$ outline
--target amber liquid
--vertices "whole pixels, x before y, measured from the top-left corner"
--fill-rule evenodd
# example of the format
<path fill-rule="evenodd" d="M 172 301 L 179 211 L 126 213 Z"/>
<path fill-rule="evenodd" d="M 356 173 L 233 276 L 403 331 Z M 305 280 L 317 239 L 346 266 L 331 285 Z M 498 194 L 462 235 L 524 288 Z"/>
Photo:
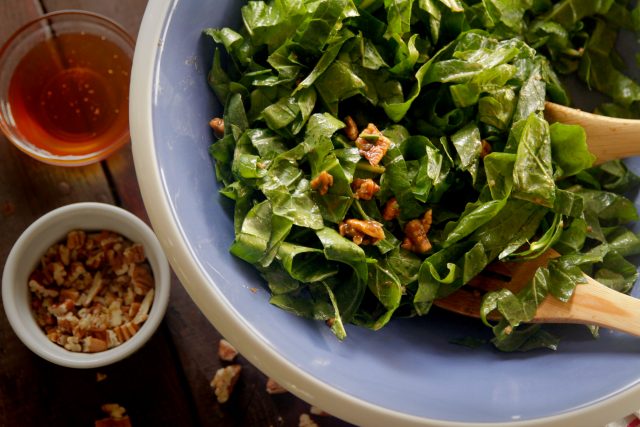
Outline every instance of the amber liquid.
<path fill-rule="evenodd" d="M 30 143 L 55 155 L 84 155 L 100 151 L 117 141 L 128 138 L 128 97 L 131 63 L 131 57 L 117 45 L 103 37 L 85 33 L 67 33 L 50 40 L 38 43 L 26 54 L 17 66 L 10 81 L 8 99 L 13 119 L 18 130 Z"/>

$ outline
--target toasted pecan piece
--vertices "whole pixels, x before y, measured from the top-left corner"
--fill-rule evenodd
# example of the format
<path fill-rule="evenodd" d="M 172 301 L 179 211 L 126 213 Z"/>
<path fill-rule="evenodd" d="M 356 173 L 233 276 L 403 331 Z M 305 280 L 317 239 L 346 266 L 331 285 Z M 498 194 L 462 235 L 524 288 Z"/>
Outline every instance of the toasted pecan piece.
<path fill-rule="evenodd" d="M 211 119 L 209 123 L 210 126 L 213 130 L 216 137 L 221 138 L 224 136 L 224 132 L 225 128 L 224 121 L 222 118 L 216 117 L 212 119 Z"/>
<path fill-rule="evenodd" d="M 348 138 L 352 141 L 358 140 L 357 139 L 359 135 L 359 134 L 357 125 L 351 116 L 346 116 L 344 120 L 346 127 L 344 128 L 344 132 L 347 137 Z"/>
<path fill-rule="evenodd" d="M 234 346 L 230 344 L 226 339 L 220 339 L 218 346 L 218 356 L 221 360 L 229 362 L 233 361 L 237 356 L 238 352 Z"/>
<path fill-rule="evenodd" d="M 356 146 L 359 150 L 360 155 L 366 158 L 372 166 L 377 166 L 388 150 L 392 142 L 380 132 L 374 124 L 370 123 L 360 134 L 355 142 Z"/>
<path fill-rule="evenodd" d="M 240 364 L 233 364 L 217 370 L 213 378 L 210 383 L 210 385 L 214 390 L 218 403 L 226 403 L 230 397 L 235 386 L 240 376 L 242 368 Z"/>
<path fill-rule="evenodd" d="M 405 237 L 401 246 L 403 248 L 418 254 L 424 254 L 431 250 L 432 246 L 427 236 L 432 223 L 432 211 L 428 210 L 424 215 L 422 219 L 413 219 L 406 224 L 404 229 Z"/>
<path fill-rule="evenodd" d="M 370 178 L 363 179 L 361 178 L 355 178 L 352 183 L 351 186 L 354 193 L 354 197 L 357 199 L 367 200 L 371 200 L 380 189 L 379 185 L 374 181 Z"/>
<path fill-rule="evenodd" d="M 382 215 L 384 220 L 390 221 L 400 216 L 400 208 L 396 198 L 392 196 L 386 203 L 383 209 Z"/>
<path fill-rule="evenodd" d="M 270 376 L 267 380 L 266 387 L 266 392 L 269 394 L 283 394 L 289 392 L 276 381 L 272 378 Z"/>
<path fill-rule="evenodd" d="M 333 176 L 326 171 L 323 170 L 319 175 L 310 182 L 311 188 L 312 188 L 318 191 L 321 196 L 327 194 L 329 187 L 333 186 L 333 180 L 334 182 Z"/>
<path fill-rule="evenodd" d="M 372 244 L 380 240 L 384 239 L 385 235 L 382 225 L 376 221 L 371 220 L 347 219 L 339 224 L 339 231 L 341 235 L 351 237 L 354 243 L 358 245 L 363 244 Z"/>

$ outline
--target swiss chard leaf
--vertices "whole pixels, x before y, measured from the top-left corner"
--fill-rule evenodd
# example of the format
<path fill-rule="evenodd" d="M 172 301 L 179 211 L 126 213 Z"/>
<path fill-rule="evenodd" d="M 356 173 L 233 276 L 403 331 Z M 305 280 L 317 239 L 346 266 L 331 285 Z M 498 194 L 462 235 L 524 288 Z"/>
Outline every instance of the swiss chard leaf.
<path fill-rule="evenodd" d="M 513 173 L 513 184 L 514 196 L 537 204 L 552 207 L 555 199 L 555 183 L 553 177 L 549 124 L 536 114 L 532 112 L 525 120 L 517 137 L 518 143 Z"/>
<path fill-rule="evenodd" d="M 556 174 L 562 177 L 575 175 L 585 169 L 590 168 L 595 160 L 595 156 L 589 152 L 586 140 L 586 134 L 583 128 L 577 125 L 568 125 L 559 123 L 555 123 L 550 126 L 550 135 L 552 155 L 553 162 L 557 165 Z"/>
<path fill-rule="evenodd" d="M 493 327 L 495 347 L 507 351 L 557 347 L 557 340 L 538 326 L 525 326 L 544 297 L 567 301 L 585 272 L 615 289 L 627 292 L 637 278 L 637 270 L 625 257 L 640 253 L 640 239 L 627 225 L 638 218 L 635 205 L 623 195 L 636 187 L 640 181 L 620 160 L 594 167 L 582 128 L 545 122 L 545 100 L 569 105 L 569 97 L 558 74 L 576 73 L 591 87 L 612 98 L 597 111 L 634 118 L 640 111 L 640 86 L 627 75 L 614 41 L 619 28 L 633 29 L 640 13 L 630 11 L 624 1 L 594 1 L 576 6 L 576 1 L 500 0 L 467 1 L 455 0 L 331 0 L 327 1 L 255 0 L 242 6 L 243 29 L 209 28 L 203 33 L 217 44 L 207 81 L 224 107 L 224 134 L 209 147 L 223 195 L 235 203 L 232 254 L 255 265 L 269 287 L 273 304 L 298 315 L 325 321 L 339 339 L 345 338 L 347 322 L 378 330 L 396 316 L 427 314 L 434 300 L 453 293 L 497 259 L 534 258 L 553 247 L 563 254 L 538 270 L 527 288 L 517 294 L 504 291 L 488 294 L 482 310 L 484 316 L 497 309 L 505 319 Z M 384 238 L 377 240 L 343 225 L 346 219 L 361 220 L 365 231 L 373 220 L 383 224 Z M 375 145 L 375 136 L 353 137 L 372 122 L 393 142 L 385 148 Z M 405 225 L 421 226 L 432 247 L 425 254 L 408 251 L 421 233 Z M 385 151 L 380 164 L 372 165 L 362 157 L 366 143 Z M 356 192 L 355 178 L 372 180 L 368 196 Z M 326 188 L 312 184 L 323 172 L 328 174 Z"/>

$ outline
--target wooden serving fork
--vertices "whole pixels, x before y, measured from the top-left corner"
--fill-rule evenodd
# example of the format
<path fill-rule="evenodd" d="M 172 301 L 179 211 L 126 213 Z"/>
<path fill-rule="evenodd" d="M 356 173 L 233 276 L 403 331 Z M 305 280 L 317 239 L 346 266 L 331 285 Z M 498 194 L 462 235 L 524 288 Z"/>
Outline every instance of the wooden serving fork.
<path fill-rule="evenodd" d="M 612 289 L 585 275 L 586 283 L 576 285 L 574 292 L 569 301 L 565 303 L 551 296 L 546 297 L 539 306 L 531 323 L 568 323 L 596 325 L 635 335 L 640 337 L 640 300 Z M 480 307 L 485 293 L 506 288 L 516 293 L 523 289 L 533 276 L 538 267 L 545 265 L 552 258 L 560 256 L 555 250 L 549 249 L 536 259 L 523 262 L 496 262 L 487 267 L 483 272 L 474 278 L 465 286 L 446 297 L 434 301 L 435 306 L 466 316 L 480 317 Z M 496 315 L 490 315 L 489 319 L 496 320 Z"/>
<path fill-rule="evenodd" d="M 549 102 L 545 103 L 545 118 L 551 123 L 556 122 L 581 125 L 586 131 L 588 148 L 596 157 L 596 164 L 602 163 L 611 160 L 640 155 L 640 120 L 636 120 L 615 118 L 589 113 L 576 109 Z"/>
<path fill-rule="evenodd" d="M 585 275 L 586 283 L 577 285 L 571 299 L 566 303 L 549 296 L 539 306 L 531 323 L 572 323 L 596 325 L 640 336 L 640 300 L 613 290 Z M 621 119 L 602 116 L 548 102 L 545 105 L 545 118 L 550 122 L 581 125 L 586 131 L 588 148 L 596 157 L 596 163 L 640 155 L 640 120 Z M 466 316 L 479 317 L 483 295 L 488 292 L 506 288 L 516 293 L 527 285 L 539 266 L 545 265 L 550 258 L 560 256 L 554 249 L 550 249 L 537 258 L 524 262 L 495 262 L 489 266 L 480 274 L 463 287 L 447 297 L 435 300 L 434 305 Z M 495 313 L 488 317 L 495 319 Z"/>

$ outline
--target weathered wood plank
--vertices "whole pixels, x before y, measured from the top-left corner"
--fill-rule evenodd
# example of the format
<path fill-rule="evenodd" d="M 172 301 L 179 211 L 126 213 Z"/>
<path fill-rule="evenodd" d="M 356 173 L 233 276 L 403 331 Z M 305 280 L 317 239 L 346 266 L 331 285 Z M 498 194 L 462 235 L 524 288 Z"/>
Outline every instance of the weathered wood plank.
<path fill-rule="evenodd" d="M 76 9 L 85 10 L 101 14 L 112 19 L 117 22 L 135 38 L 137 34 L 147 2 L 146 0 L 109 0 L 105 1 L 95 0 L 42 0 L 43 7 L 46 12 L 68 9 Z"/>
<path fill-rule="evenodd" d="M 221 336 L 201 313 L 174 276 L 172 286 L 171 302 L 165 320 L 181 364 L 181 368 L 193 397 L 198 424 L 211 427 L 242 426 L 297 426 L 300 413 L 309 412 L 309 405 L 289 393 L 272 396 L 266 393 L 266 377 L 241 356 L 237 360 L 243 367 L 242 376 L 230 401 L 222 405 L 217 402 L 209 383 L 216 370 L 225 365 L 217 357 L 217 345 Z M 136 178 L 130 146 L 126 146 L 104 162 L 120 205 L 148 221 L 138 186 L 133 184 Z M 98 2 L 94 0 L 43 0 L 46 10 L 51 11 L 69 7 L 94 11 L 116 20 L 132 35 L 136 35 L 146 0 Z M 314 417 L 319 425 L 328 427 L 349 425 L 333 417 Z"/>
<path fill-rule="evenodd" d="M 2 43 L 22 25 L 32 19 L 33 19 L 42 14 L 42 6 L 38 0 L 25 0 L 18 5 L 13 2 L 7 1 L 0 2 L 0 19 L 2 23 L 0 27 L 0 39 Z"/>
<path fill-rule="evenodd" d="M 45 361 L 32 353 L 20 342 L 11 329 L 3 310 L 0 310 L 0 417 L 0 426 L 55 426 L 92 425 L 94 420 L 104 417 L 99 406 L 105 403 L 116 402 L 127 408 L 135 425 L 199 425 L 193 417 L 195 411 L 181 371 L 175 369 L 177 363 L 168 332 L 164 324 L 143 349 L 126 360 L 102 369 L 80 370 L 62 368 Z M 4 137 L 0 137 L 0 256 L 0 275 L 12 244 L 22 231 L 39 216 L 57 207 L 79 201 L 94 201 L 114 203 L 111 186 L 101 164 L 75 168 L 65 168 L 45 165 L 29 158 L 11 145 Z M 5 0 L 0 3 L 0 44 L 4 42 L 18 27 L 43 13 L 44 9 L 37 0 Z M 136 32 L 142 13 L 124 6 L 134 3 L 143 8 L 144 2 L 117 2 L 122 6 L 119 13 L 131 32 Z M 96 372 L 105 372 L 108 378 L 97 383 Z M 77 2 L 64 7 L 80 7 Z M 135 186 L 135 179 L 128 184 Z"/>

